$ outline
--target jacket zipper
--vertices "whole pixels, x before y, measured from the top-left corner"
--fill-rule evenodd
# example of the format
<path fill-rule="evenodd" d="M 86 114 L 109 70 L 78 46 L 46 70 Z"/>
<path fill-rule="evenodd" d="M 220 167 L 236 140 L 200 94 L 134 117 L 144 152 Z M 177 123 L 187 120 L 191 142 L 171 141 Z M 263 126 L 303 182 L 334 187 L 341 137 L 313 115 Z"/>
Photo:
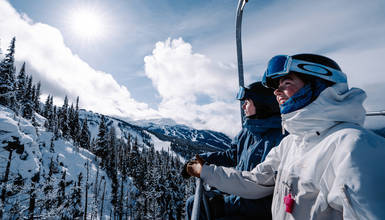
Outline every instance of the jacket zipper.
<path fill-rule="evenodd" d="M 281 115 L 281 123 L 282 131 L 282 135 L 286 134 L 285 133 L 284 122 L 285 120 L 282 116 L 284 115 Z"/>

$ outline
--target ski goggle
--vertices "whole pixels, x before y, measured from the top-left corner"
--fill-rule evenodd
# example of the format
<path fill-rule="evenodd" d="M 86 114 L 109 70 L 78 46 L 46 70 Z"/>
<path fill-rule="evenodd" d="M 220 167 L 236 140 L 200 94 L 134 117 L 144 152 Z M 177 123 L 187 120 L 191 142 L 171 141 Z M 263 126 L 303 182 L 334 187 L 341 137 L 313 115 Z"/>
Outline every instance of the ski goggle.
<path fill-rule="evenodd" d="M 322 79 L 336 83 L 347 82 L 346 74 L 340 71 L 330 67 L 321 64 L 300 60 L 294 59 L 290 56 L 286 55 L 277 55 L 270 60 L 267 67 L 262 80 L 263 85 L 272 88 L 277 88 L 277 79 L 287 75 L 291 72 L 295 72 L 303 74 L 317 77 Z"/>
<path fill-rule="evenodd" d="M 239 90 L 236 97 L 237 100 L 244 100 L 246 98 L 246 94 L 248 89 L 242 86 L 241 87 L 240 85 Z"/>

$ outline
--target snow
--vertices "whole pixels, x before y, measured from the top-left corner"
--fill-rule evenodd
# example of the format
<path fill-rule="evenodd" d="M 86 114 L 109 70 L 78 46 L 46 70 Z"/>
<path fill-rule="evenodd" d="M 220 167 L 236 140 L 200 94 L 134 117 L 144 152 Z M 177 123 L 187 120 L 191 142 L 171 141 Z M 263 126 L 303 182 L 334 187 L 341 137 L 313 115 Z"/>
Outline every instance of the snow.
<path fill-rule="evenodd" d="M 25 159 L 21 159 L 21 156 L 14 151 L 12 155 L 12 159 L 10 169 L 10 179 L 19 174 L 29 182 L 33 175 L 38 172 L 47 174 L 49 171 L 49 166 L 51 159 L 58 162 L 60 173 L 67 171 L 66 180 L 69 181 L 71 180 L 76 181 L 79 173 L 83 173 L 83 184 L 85 184 L 86 172 L 86 164 L 88 161 L 90 166 L 89 175 L 89 182 L 96 180 L 97 161 L 94 161 L 95 156 L 87 150 L 78 148 L 74 146 L 70 142 L 60 139 L 53 141 L 54 145 L 54 152 L 50 152 L 51 139 L 54 135 L 50 132 L 46 132 L 44 127 L 39 127 L 37 134 L 35 128 L 30 121 L 16 115 L 10 110 L 0 105 L 0 165 L 0 173 L 4 174 L 6 165 L 10 153 L 3 148 L 8 142 L 13 141 L 17 138 L 24 147 L 24 154 L 28 155 Z M 111 182 L 109 178 L 105 178 L 107 185 L 106 189 L 108 189 L 107 196 L 111 187 Z M 41 116 L 36 115 L 37 122 L 42 125 L 45 121 Z M 107 197 L 106 200 L 104 210 L 110 210 L 111 206 Z M 99 179 L 102 176 L 108 177 L 103 170 L 99 170 Z M 89 191 L 89 201 L 92 201 L 94 195 Z M 36 196 L 40 198 L 45 196 L 40 194 Z M 30 185 L 28 182 L 24 185 Z M 45 182 L 43 180 L 39 182 Z"/>
<path fill-rule="evenodd" d="M 162 141 L 159 139 L 154 135 L 146 131 L 147 134 L 150 135 L 151 138 L 153 142 L 155 150 L 160 152 L 161 151 L 169 152 L 171 156 L 178 157 L 181 162 L 184 163 L 185 163 L 185 159 L 177 154 L 173 151 L 171 149 L 171 142 L 167 141 Z"/>

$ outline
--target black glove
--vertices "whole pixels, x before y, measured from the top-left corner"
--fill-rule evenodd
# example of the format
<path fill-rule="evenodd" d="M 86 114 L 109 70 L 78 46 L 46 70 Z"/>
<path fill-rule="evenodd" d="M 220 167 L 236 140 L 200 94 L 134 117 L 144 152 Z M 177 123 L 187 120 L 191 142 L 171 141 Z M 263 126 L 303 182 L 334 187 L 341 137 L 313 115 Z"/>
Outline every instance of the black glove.
<path fill-rule="evenodd" d="M 181 171 L 181 176 L 186 179 L 190 178 L 191 177 L 187 172 L 187 166 L 188 162 L 186 163 L 185 163 Z"/>

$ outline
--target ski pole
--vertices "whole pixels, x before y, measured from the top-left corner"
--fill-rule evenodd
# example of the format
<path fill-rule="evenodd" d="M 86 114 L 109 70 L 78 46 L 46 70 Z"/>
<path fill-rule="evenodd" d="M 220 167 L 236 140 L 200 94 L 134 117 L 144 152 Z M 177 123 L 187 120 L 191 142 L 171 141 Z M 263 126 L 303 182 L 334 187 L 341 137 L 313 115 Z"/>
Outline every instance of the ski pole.
<path fill-rule="evenodd" d="M 236 22 L 236 43 L 237 51 L 238 71 L 238 75 L 239 87 L 243 87 L 244 85 L 243 63 L 242 52 L 241 33 L 241 27 L 243 11 L 245 4 L 249 1 L 247 0 L 239 0 L 237 9 Z M 244 113 L 242 109 L 243 101 L 240 102 L 241 120 L 241 122 L 243 125 Z"/>

